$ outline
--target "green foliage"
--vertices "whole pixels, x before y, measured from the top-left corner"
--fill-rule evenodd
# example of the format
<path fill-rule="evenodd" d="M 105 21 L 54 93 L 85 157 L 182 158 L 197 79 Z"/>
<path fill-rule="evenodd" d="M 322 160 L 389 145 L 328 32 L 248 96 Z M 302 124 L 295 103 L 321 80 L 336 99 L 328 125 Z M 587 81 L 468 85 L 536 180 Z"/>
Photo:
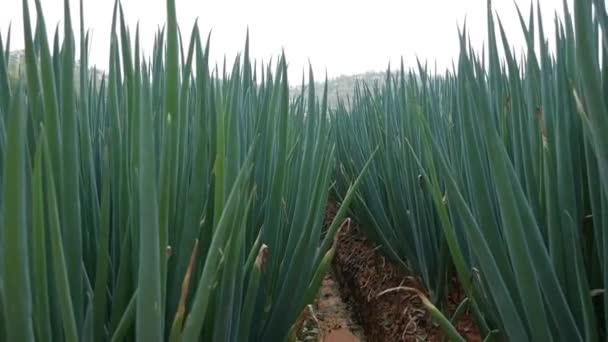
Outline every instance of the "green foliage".
<path fill-rule="evenodd" d="M 79 64 L 68 0 L 64 4 L 63 33 L 49 43 L 40 0 L 35 1 L 36 22 L 33 28 L 28 0 L 23 0 L 25 52 L 10 55 L 10 32 L 0 45 L 0 340 L 97 341 L 284 341 L 301 310 L 313 299 L 334 252 L 332 242 L 350 203 L 365 232 L 391 257 L 418 276 L 430 290 L 431 298 L 422 302 L 454 340 L 460 337 L 440 310 L 450 270 L 455 270 L 468 297 L 467 302 L 487 339 L 522 341 L 598 341 L 607 339 L 608 296 L 603 291 L 608 283 L 608 69 L 608 17 L 603 0 L 576 1 L 573 14 L 564 2 L 565 20 L 556 20 L 555 51 L 550 54 L 540 11 L 520 20 L 528 50 L 522 60 L 516 59 L 500 21 L 495 19 L 488 0 L 488 58 L 472 51 L 464 28 L 460 34 L 461 53 L 453 71 L 431 76 L 423 63 L 414 71 L 387 72 L 384 80 L 355 87 L 351 96 L 333 106 L 327 83 L 319 96 L 311 72 L 299 95 L 290 97 L 285 55 L 274 65 L 258 66 L 250 60 L 248 38 L 243 55 L 221 70 L 209 69 L 209 41 L 203 44 L 197 24 L 187 45 L 182 42 L 177 24 L 175 0 L 167 0 L 167 26 L 156 35 L 151 57 L 142 56 L 138 28 L 133 37 L 119 2 L 114 5 L 108 75 L 101 77 L 87 66 L 90 37 L 86 31 L 81 2 Z M 326 234 L 321 228 L 333 176 L 343 204 Z"/>
<path fill-rule="evenodd" d="M 280 341 L 286 338 L 294 321 L 314 297 L 332 254 L 331 245 L 336 229 L 321 235 L 334 163 L 334 149 L 326 104 L 327 90 L 319 101 L 312 85 L 307 93 L 289 101 L 286 59 L 283 55 L 276 66 L 251 67 L 247 42 L 243 58 L 236 58 L 231 71 L 220 74 L 208 67 L 209 41 L 204 46 L 196 24 L 189 45 L 181 45 L 174 0 L 167 0 L 167 27 L 157 34 L 150 59 L 141 54 L 138 29 L 132 39 L 120 4 L 114 6 L 108 76 L 102 77 L 87 68 L 89 38 L 80 6 L 80 69 L 76 61 L 76 49 L 69 2 L 65 0 L 62 41 L 56 38 L 51 49 L 39 0 L 35 1 L 36 27 L 32 28 L 28 0 L 23 1 L 25 50 L 22 56 L 8 54 L 9 42 L 0 44 L 0 177 L 2 196 L 0 203 L 0 340 L 91 341 Z M 346 212 L 344 206 L 332 227 L 337 227 Z M 355 192 L 351 190 L 344 202 L 348 203 Z"/>
<path fill-rule="evenodd" d="M 412 102 L 420 96 L 419 85 L 414 76 L 406 80 L 405 72 L 401 71 L 396 79 L 389 74 L 383 88 L 359 87 L 353 97 L 353 106 L 350 111 L 343 105 L 339 107 L 334 118 L 337 127 L 335 131 L 341 168 L 337 170 L 338 183 L 344 188 L 354 178 L 373 151 L 377 148 L 379 156 L 373 161 L 369 175 L 365 177 L 359 189 L 357 199 L 353 207 L 355 215 L 367 234 L 380 244 L 388 255 L 421 277 L 432 292 L 434 298 L 438 298 L 445 282 L 447 248 L 440 229 L 438 217 L 432 205 L 432 197 L 419 178 L 420 172 L 403 138 L 417 135 L 417 127 L 414 115 L 402 115 L 402 113 L 411 113 L 420 109 Z M 419 139 L 415 144 L 420 147 L 423 140 Z"/>
<path fill-rule="evenodd" d="M 413 270 L 432 291 L 434 301 L 440 302 L 448 265 L 453 264 L 471 302 L 472 309 L 484 333 L 496 338 L 517 341 L 597 341 L 606 339 L 608 302 L 603 290 L 608 282 L 606 265 L 607 233 L 606 151 L 608 131 L 606 105 L 606 53 L 608 49 L 605 3 L 599 1 L 576 1 L 573 16 L 564 2 L 564 21 L 556 20 L 555 52 L 550 54 L 540 12 L 533 11 L 528 21 L 520 16 L 528 51 L 521 62 L 516 61 L 500 21 L 496 22 L 488 1 L 488 49 L 487 60 L 470 49 L 465 29 L 460 34 L 461 52 L 455 69 L 441 76 L 431 76 L 422 64 L 416 72 L 387 73 L 387 84 L 381 88 L 358 87 L 351 109 L 340 106 L 335 116 L 339 163 L 338 184 L 352 180 L 375 147 L 379 145 L 379 157 L 375 159 L 358 192 L 353 212 L 368 227 L 367 232 L 392 256 Z M 500 60 L 496 26 L 501 37 L 505 59 Z"/>

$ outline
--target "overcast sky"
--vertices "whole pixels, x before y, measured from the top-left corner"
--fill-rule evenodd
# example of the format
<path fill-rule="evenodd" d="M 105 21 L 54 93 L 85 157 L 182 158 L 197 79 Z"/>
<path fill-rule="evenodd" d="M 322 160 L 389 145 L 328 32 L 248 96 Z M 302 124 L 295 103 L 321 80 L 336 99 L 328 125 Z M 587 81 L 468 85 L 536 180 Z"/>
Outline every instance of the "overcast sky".
<path fill-rule="evenodd" d="M 288 58 L 291 82 L 298 83 L 304 67 L 311 61 L 318 79 L 327 71 L 329 76 L 384 70 L 390 61 L 396 65 L 402 56 L 407 66 L 415 66 L 416 56 L 443 69 L 449 66 L 458 53 L 457 27 L 467 18 L 467 25 L 474 45 L 480 49 L 486 38 L 486 0 L 314 0 L 302 1 L 280 0 L 218 0 L 214 1 L 177 0 L 178 21 L 186 42 L 195 19 L 198 18 L 201 32 L 204 36 L 212 29 L 211 51 L 213 61 L 221 62 L 225 54 L 230 61 L 243 49 L 247 26 L 250 30 L 252 57 L 265 60 L 277 55 L 284 48 Z M 92 31 L 93 39 L 90 62 L 103 69 L 107 69 L 110 31 L 113 0 L 84 0 L 85 26 Z M 123 6 L 133 35 L 139 20 L 143 46 L 147 54 L 151 48 L 155 31 L 166 21 L 165 0 L 122 0 Z M 519 5 L 525 17 L 529 14 L 530 0 L 494 0 L 494 9 L 499 13 L 511 42 L 519 51 L 524 41 L 514 3 Z M 23 26 L 21 0 L 3 0 L 0 13 L 0 32 L 5 36 L 9 23 L 13 23 L 12 48 L 23 49 Z M 63 16 L 63 0 L 42 0 L 47 29 L 50 35 Z M 540 0 L 546 32 L 553 36 L 555 14 L 562 16 L 562 0 Z M 78 26 L 78 0 L 71 0 L 74 24 Z M 33 1 L 30 1 L 30 11 L 34 9 Z M 571 9 L 572 0 L 568 0 Z"/>

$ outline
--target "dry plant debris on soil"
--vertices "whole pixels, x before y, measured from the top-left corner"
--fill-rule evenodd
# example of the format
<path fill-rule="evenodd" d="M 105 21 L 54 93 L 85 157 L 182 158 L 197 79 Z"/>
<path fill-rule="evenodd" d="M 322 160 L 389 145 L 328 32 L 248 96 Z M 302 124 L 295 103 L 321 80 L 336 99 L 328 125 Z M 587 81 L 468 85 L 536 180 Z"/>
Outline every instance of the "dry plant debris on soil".
<path fill-rule="evenodd" d="M 398 291 L 377 296 L 385 290 L 401 286 L 411 287 L 427 293 L 418 280 L 408 275 L 399 267 L 380 253 L 379 248 L 361 234 L 357 225 L 353 223 L 340 232 L 337 249 L 333 264 L 333 270 L 325 279 L 316 302 L 305 310 L 302 317 L 302 331 L 309 333 L 302 336 L 300 340 L 332 342 L 444 341 L 444 336 L 425 309 L 419 297 L 414 293 Z M 481 341 L 479 332 L 469 315 L 465 314 L 456 324 L 458 331 L 468 341 Z M 456 279 L 452 278 L 448 298 L 448 313 L 452 313 L 464 297 Z M 336 205 L 330 204 L 327 214 L 327 222 L 331 221 L 336 211 Z"/>

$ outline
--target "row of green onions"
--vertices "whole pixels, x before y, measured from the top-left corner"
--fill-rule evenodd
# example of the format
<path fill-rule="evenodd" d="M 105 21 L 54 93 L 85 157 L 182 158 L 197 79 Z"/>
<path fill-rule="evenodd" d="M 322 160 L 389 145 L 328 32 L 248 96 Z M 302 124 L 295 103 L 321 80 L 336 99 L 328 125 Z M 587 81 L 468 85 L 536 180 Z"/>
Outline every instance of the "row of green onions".
<path fill-rule="evenodd" d="M 281 56 L 275 66 L 255 64 L 250 60 L 248 42 L 242 55 L 221 70 L 209 68 L 209 40 L 203 41 L 195 24 L 189 42 L 182 42 L 177 23 L 175 0 L 167 0 L 167 24 L 157 35 L 151 56 L 142 55 L 138 28 L 130 30 L 119 2 L 114 5 L 108 72 L 102 78 L 89 71 L 87 59 L 91 38 L 85 27 L 81 0 L 77 24 L 66 0 L 63 24 L 50 44 L 40 0 L 35 0 L 36 23 L 31 21 L 30 1 L 23 0 L 25 59 L 23 77 L 10 76 L 10 34 L 0 40 L 0 341 L 284 341 L 301 311 L 314 299 L 334 250 L 333 240 L 354 191 L 350 191 L 327 233 L 322 232 L 335 158 L 325 90 L 318 101 L 311 72 L 307 92 L 290 101 L 285 56 Z M 74 26 L 80 26 L 80 42 L 75 41 Z M 80 57 L 74 54 L 79 43 Z"/>
<path fill-rule="evenodd" d="M 466 303 L 486 340 L 533 341 L 606 341 L 608 326 L 608 214 L 608 19 L 605 0 L 575 0 L 573 11 L 564 0 L 564 17 L 555 19 L 555 37 L 546 37 L 541 10 L 531 8 L 529 18 L 519 17 L 526 44 L 524 57 L 519 59 L 509 42 L 507 34 L 488 0 L 488 42 L 484 53 L 473 51 L 465 28 L 459 33 L 460 55 L 452 70 L 440 75 L 429 73 L 425 64 L 420 63 L 417 70 L 388 72 L 384 86 L 361 84 L 350 102 L 338 107 L 333 118 L 339 163 L 336 173 L 338 194 L 344 193 L 378 145 L 378 152 L 359 188 L 352 209 L 366 233 L 382 246 L 384 252 L 415 274 L 429 290 L 429 307 L 445 307 L 447 279 L 456 273 L 468 297 Z M 434 312 L 453 340 L 460 340 L 445 309 L 443 314 Z M 555 41 L 555 50 L 549 50 L 549 39 Z"/>

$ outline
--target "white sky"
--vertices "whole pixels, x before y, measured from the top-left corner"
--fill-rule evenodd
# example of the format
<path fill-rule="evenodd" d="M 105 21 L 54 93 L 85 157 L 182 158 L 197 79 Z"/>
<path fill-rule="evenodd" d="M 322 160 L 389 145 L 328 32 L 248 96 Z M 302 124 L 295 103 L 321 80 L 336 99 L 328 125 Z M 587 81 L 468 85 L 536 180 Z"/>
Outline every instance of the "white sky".
<path fill-rule="evenodd" d="M 321 79 L 326 69 L 330 77 L 348 74 L 384 70 L 390 59 L 395 67 L 403 56 L 406 66 L 415 66 L 416 56 L 431 63 L 436 63 L 440 69 L 449 67 L 458 54 L 457 26 L 462 24 L 465 16 L 473 45 L 480 49 L 486 37 L 486 0 L 313 0 L 303 1 L 281 0 L 231 0 L 215 1 L 177 0 L 178 19 L 186 45 L 194 21 L 198 17 L 201 33 L 205 38 L 209 30 L 213 30 L 211 43 L 212 61 L 221 62 L 225 53 L 229 62 L 243 49 L 247 26 L 250 30 L 252 57 L 267 60 L 285 49 L 289 64 L 290 83 L 299 83 L 304 68 L 311 62 L 317 79 Z M 90 58 L 91 63 L 102 69 L 107 69 L 110 31 L 113 0 L 84 0 L 85 14 L 85 26 L 93 31 L 93 42 Z M 150 52 L 155 31 L 166 21 L 165 0 L 122 0 L 123 5 L 133 36 L 138 20 L 145 52 Z M 499 14 L 513 46 L 522 47 L 523 37 L 514 3 L 518 3 L 527 21 L 531 0 L 494 0 L 493 7 Z M 13 23 L 12 48 L 23 49 L 23 26 L 21 0 L 2 0 L 0 15 L 0 32 L 5 36 L 9 23 Z M 50 36 L 63 16 L 63 0 L 41 0 Z M 552 37 L 554 32 L 554 16 L 562 14 L 562 0 L 540 0 L 546 33 Z M 78 0 L 71 0 L 74 28 L 78 32 Z M 30 12 L 34 13 L 34 2 L 30 0 Z M 573 0 L 567 0 L 571 9 Z"/>

